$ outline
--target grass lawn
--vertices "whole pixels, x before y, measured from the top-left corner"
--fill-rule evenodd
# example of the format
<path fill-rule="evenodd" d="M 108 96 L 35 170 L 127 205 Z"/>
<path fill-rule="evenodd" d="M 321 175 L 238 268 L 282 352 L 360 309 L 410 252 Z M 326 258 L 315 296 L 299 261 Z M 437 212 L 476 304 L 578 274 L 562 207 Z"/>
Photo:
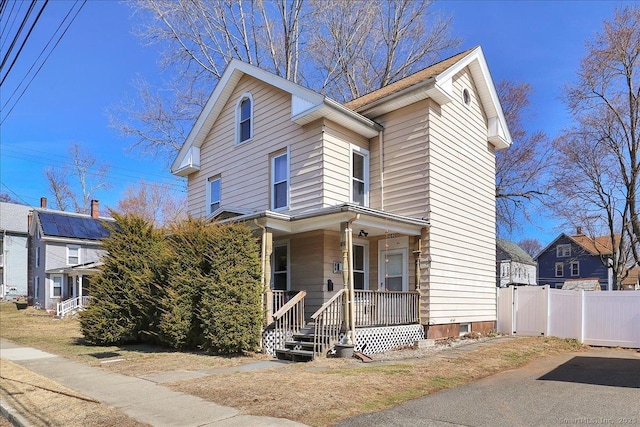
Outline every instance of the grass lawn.
<path fill-rule="evenodd" d="M 222 405 L 238 408 L 246 414 L 284 417 L 315 426 L 329 425 L 343 418 L 363 413 L 381 410 L 441 389 L 455 387 L 506 370 L 522 366 L 535 359 L 549 355 L 579 350 L 583 347 L 576 341 L 540 337 L 524 337 L 507 339 L 466 352 L 454 358 L 437 357 L 421 354 L 416 358 L 364 364 L 353 359 L 320 359 L 307 363 L 281 365 L 277 368 L 254 371 L 225 370 L 193 380 L 187 380 L 165 385 L 175 390 L 195 395 Z M 233 357 L 210 356 L 202 353 L 182 353 L 149 346 L 122 346 L 94 347 L 83 344 L 78 321 L 73 319 L 59 320 L 32 308 L 18 311 L 13 304 L 1 303 L 0 308 L 0 336 L 21 344 L 31 346 L 95 366 L 134 376 L 157 372 L 176 370 L 196 370 L 236 366 L 246 363 L 270 358 L 264 355 Z M 451 354 L 445 349 L 440 355 Z M 100 362 L 119 360 L 113 363 Z"/>
<path fill-rule="evenodd" d="M 44 310 L 37 310 L 31 307 L 24 310 L 17 310 L 14 303 L 1 302 L 0 307 L 0 336 L 20 344 L 37 348 L 94 366 L 101 366 L 112 371 L 135 376 L 157 372 L 177 370 L 194 370 L 236 366 L 248 362 L 268 358 L 261 354 L 233 357 L 212 356 L 197 352 L 180 352 L 160 347 L 145 345 L 107 346 L 93 346 L 85 344 L 80 329 L 78 320 L 70 317 L 58 320 Z M 102 363 L 118 359 L 117 363 Z"/>

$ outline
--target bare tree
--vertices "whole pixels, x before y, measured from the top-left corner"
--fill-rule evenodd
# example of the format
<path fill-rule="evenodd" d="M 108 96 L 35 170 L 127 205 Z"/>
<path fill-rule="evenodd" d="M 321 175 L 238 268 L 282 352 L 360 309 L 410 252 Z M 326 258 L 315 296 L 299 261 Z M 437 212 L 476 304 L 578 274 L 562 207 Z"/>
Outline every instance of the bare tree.
<path fill-rule="evenodd" d="M 618 286 L 629 267 L 628 253 L 632 252 L 635 263 L 640 262 L 640 257 L 637 250 L 640 233 L 640 221 L 638 209 L 638 179 L 640 175 L 639 138 L 640 112 L 640 6 L 629 6 L 616 12 L 612 19 L 604 22 L 603 29 L 594 39 L 586 44 L 587 52 L 580 66 L 576 83 L 566 88 L 566 100 L 576 124 L 564 133 L 555 145 L 565 160 L 565 170 L 556 171 L 556 192 L 569 196 L 563 207 L 565 218 L 575 222 L 580 221 L 595 230 L 604 230 L 609 237 L 611 245 L 614 249 L 614 272 Z M 571 191 L 563 187 L 572 187 Z"/>
<path fill-rule="evenodd" d="M 280 76 L 324 92 L 338 100 L 350 99 L 383 86 L 418 70 L 437 58 L 443 50 L 457 46 L 460 42 L 449 35 L 450 20 L 433 15 L 430 1 L 395 0 L 352 1 L 294 0 L 139 0 L 134 3 L 137 12 L 150 16 L 154 20 L 138 34 L 149 43 L 156 43 L 164 48 L 162 64 L 171 81 L 162 90 L 152 89 L 143 80 L 137 83 L 140 101 L 137 105 L 129 102 L 114 108 L 111 117 L 112 126 L 124 134 L 135 138 L 134 147 L 146 153 L 171 159 L 185 138 L 186 132 L 201 110 L 209 93 L 231 59 L 236 58 L 268 70 Z M 301 64 L 305 64 L 305 78 L 302 82 Z"/>
<path fill-rule="evenodd" d="M 349 100 L 385 86 L 435 62 L 443 51 L 457 47 L 461 41 L 450 35 L 451 18 L 445 18 L 432 12 L 432 1 L 397 0 L 379 1 L 361 1 L 339 0 L 332 1 L 312 0 L 314 12 L 314 21 L 319 29 L 310 37 L 309 51 L 323 78 L 321 90 L 337 100 Z"/>
<path fill-rule="evenodd" d="M 546 193 L 546 178 L 545 171 L 549 168 L 550 152 L 550 145 L 547 136 L 542 132 L 529 133 L 524 125 L 529 113 L 527 109 L 530 103 L 531 87 L 527 84 L 519 84 L 507 81 L 500 81 L 497 86 L 497 90 L 511 134 L 513 143 L 509 149 L 496 152 L 496 209 L 498 230 L 509 232 L 521 226 L 521 219 L 528 220 L 529 216 L 528 210 L 534 201 L 540 201 Z"/>
<path fill-rule="evenodd" d="M 96 191 L 109 189 L 110 185 L 107 181 L 107 174 L 110 167 L 106 164 L 100 163 L 89 153 L 82 150 L 79 144 L 70 144 L 69 153 L 71 157 L 71 162 L 59 168 L 52 167 L 45 169 L 45 174 L 50 190 L 54 197 L 58 209 L 65 211 L 72 207 L 77 213 L 88 213 L 91 201 Z M 69 181 L 70 177 L 76 178 L 73 184 Z"/>
<path fill-rule="evenodd" d="M 115 209 L 118 213 L 125 214 L 133 214 L 145 219 L 157 226 L 162 226 L 177 222 L 186 216 L 186 201 L 184 197 L 180 197 L 177 193 L 170 185 L 159 183 L 148 183 L 143 180 L 137 185 L 131 185 L 126 188 L 124 198 L 118 201 L 117 207 Z"/>
<path fill-rule="evenodd" d="M 519 241 L 518 244 L 524 251 L 532 257 L 537 256 L 543 248 L 542 244 L 540 243 L 539 239 L 535 238 L 526 238 Z"/>

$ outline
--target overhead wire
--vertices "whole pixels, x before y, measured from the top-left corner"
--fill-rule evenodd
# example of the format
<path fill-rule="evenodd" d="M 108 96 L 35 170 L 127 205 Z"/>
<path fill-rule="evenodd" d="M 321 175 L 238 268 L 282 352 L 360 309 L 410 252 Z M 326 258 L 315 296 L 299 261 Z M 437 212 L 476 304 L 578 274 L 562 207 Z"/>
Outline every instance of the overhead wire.
<path fill-rule="evenodd" d="M 0 86 L 2 85 L 10 73 L 18 59 L 25 45 L 43 12 L 48 3 L 49 0 L 45 0 L 43 5 L 30 27 L 11 63 L 8 69 L 5 73 L 4 76 L 0 82 Z M 0 65 L 0 72 L 2 68 Z"/>
<path fill-rule="evenodd" d="M 23 19 L 11 43 L 0 64 L 0 69 L 1 71 L 10 56 L 12 51 L 20 37 L 22 31 L 27 23 L 32 11 L 36 4 L 36 0 L 32 0 L 28 10 Z"/>
<path fill-rule="evenodd" d="M 55 43 L 31 78 L 26 85 L 5 116 L 0 122 L 1 126 L 4 122 L 14 109 L 35 78 L 39 73 L 51 55 L 67 32 L 70 26 L 74 21 L 88 0 L 82 0 L 82 3 L 66 26 L 64 30 Z M 10 100 L 19 89 L 19 87 L 17 87 L 9 98 Z M 49 41 L 53 39 L 61 26 L 60 25 Z M 80 1 L 76 1 L 70 11 L 70 13 L 77 4 Z M 8 102 L 3 105 L 2 110 L 6 110 Z M 65 21 L 69 15 L 69 12 L 65 17 Z M 41 54 L 37 57 L 40 58 Z M 64 25 L 64 19 L 62 23 Z"/>

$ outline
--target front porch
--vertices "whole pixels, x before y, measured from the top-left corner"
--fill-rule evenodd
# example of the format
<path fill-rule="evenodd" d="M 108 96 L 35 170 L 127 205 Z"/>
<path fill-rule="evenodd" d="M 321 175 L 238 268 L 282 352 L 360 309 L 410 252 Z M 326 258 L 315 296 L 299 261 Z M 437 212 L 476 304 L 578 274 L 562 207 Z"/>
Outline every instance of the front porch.
<path fill-rule="evenodd" d="M 51 301 L 51 307 L 55 303 L 56 317 L 62 317 L 71 314 L 76 313 L 84 308 L 91 300 L 91 277 L 99 272 L 100 262 L 92 262 L 59 269 L 47 270 L 52 288 L 48 291 L 52 294 Z M 50 304 L 46 304 L 48 309 Z"/>
<path fill-rule="evenodd" d="M 365 353 L 384 351 L 397 346 L 412 344 L 424 336 L 421 320 L 421 283 L 426 278 L 421 274 L 425 256 L 421 250 L 428 231 L 428 222 L 348 204 L 295 216 L 290 216 L 269 211 L 230 218 L 226 221 L 241 221 L 253 227 L 262 241 L 262 281 L 264 292 L 264 348 L 267 352 L 275 354 L 288 347 L 302 355 L 311 353 L 311 357 L 327 353 L 337 343 L 354 346 Z M 230 212 L 220 211 L 221 216 Z"/>

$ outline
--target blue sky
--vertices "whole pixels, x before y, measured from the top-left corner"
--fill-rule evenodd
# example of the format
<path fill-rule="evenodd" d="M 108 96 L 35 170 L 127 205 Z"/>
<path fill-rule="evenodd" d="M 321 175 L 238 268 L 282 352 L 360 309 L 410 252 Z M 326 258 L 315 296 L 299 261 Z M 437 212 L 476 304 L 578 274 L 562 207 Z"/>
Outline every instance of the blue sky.
<path fill-rule="evenodd" d="M 132 141 L 124 139 L 110 128 L 106 112 L 109 107 L 135 95 L 131 82 L 139 75 L 158 83 L 164 78 L 159 73 L 157 47 L 143 47 L 133 32 L 135 24 L 131 8 L 118 1 L 88 1 L 58 46 L 6 120 L 6 110 L 2 112 L 3 123 L 0 130 L 0 191 L 31 205 L 38 205 L 40 196 L 50 197 L 43 171 L 48 166 L 58 166 L 68 161 L 67 148 L 70 143 L 79 143 L 100 160 L 110 164 L 113 189 L 95 194 L 103 206 L 115 206 L 127 185 L 137 183 L 140 179 L 179 183 L 170 175 L 165 161 L 145 158 L 139 153 L 127 151 Z M 436 10 L 453 15 L 453 34 L 463 39 L 462 50 L 478 45 L 482 46 L 495 82 L 505 79 L 532 84 L 533 89 L 532 106 L 535 116 L 529 123 L 530 130 L 543 130 L 551 137 L 570 124 L 568 113 L 559 98 L 564 85 L 572 81 L 585 49 L 583 44 L 602 28 L 602 20 L 612 18 L 615 8 L 632 2 L 610 1 L 568 1 L 564 2 L 538 1 L 443 1 L 436 3 Z M 49 3 L 21 58 L 28 67 L 74 2 L 58 0 Z M 514 241 L 524 237 L 538 237 L 544 246 L 560 232 L 552 219 L 542 218 L 511 237 Z M 0 101 L 3 106 L 18 83 L 10 77 L 0 91 Z M 17 63 L 16 76 L 22 78 L 25 68 L 20 71 Z"/>

